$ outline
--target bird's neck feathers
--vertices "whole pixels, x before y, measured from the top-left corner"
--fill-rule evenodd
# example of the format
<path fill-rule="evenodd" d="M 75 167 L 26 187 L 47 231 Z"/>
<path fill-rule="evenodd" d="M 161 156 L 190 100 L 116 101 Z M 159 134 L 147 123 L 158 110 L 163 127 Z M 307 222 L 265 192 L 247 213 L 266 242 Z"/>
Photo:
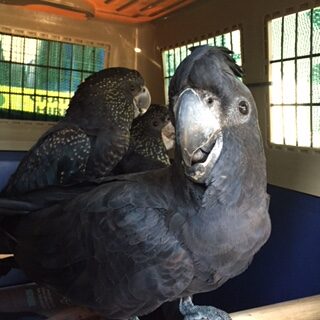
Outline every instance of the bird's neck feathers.
<path fill-rule="evenodd" d="M 202 205 L 203 197 L 205 193 L 206 189 L 203 184 L 198 184 L 189 179 L 185 174 L 184 168 L 181 165 L 182 158 L 176 148 L 175 150 L 175 155 L 172 166 L 172 184 L 174 185 L 175 193 L 176 195 L 180 195 L 180 198 L 186 203 L 194 208 L 200 207 Z"/>
<path fill-rule="evenodd" d="M 117 127 L 126 130 L 130 125 L 134 117 L 134 108 L 132 103 L 132 99 L 129 98 L 120 94 L 116 97 L 110 97 L 100 93 L 98 94 L 89 94 L 85 99 L 79 95 L 75 95 L 71 101 L 65 117 L 65 121 L 69 121 L 78 125 L 82 128 L 101 128 L 111 123 Z"/>
<path fill-rule="evenodd" d="M 238 134 L 227 132 L 224 135 L 224 146 L 219 158 L 214 167 L 208 180 L 208 184 L 203 199 L 203 208 L 213 208 L 227 206 L 231 207 L 239 201 L 241 202 L 248 198 L 255 198 L 256 195 L 263 197 L 266 193 L 266 166 L 264 153 L 259 136 L 256 140 L 247 138 L 245 134 Z M 247 141 L 252 144 L 249 148 L 244 145 Z M 211 212 L 206 210 L 203 212 Z"/>
<path fill-rule="evenodd" d="M 136 132 L 131 133 L 129 151 L 133 151 L 138 154 L 146 158 L 157 160 L 161 162 L 165 165 L 170 165 L 170 161 L 164 144 L 161 136 L 156 137 L 154 136 L 150 136 L 139 134 Z"/>

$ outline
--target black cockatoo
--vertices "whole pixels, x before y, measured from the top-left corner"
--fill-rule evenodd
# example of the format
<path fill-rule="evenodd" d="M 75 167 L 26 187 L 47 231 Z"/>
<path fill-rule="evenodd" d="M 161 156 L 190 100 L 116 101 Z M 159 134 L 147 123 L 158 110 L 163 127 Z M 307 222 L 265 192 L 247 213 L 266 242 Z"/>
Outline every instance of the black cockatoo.
<path fill-rule="evenodd" d="M 151 100 L 149 92 L 145 85 L 144 80 L 138 71 L 119 67 L 102 70 L 93 74 L 80 84 L 71 101 L 64 118 L 42 136 L 26 155 L 4 189 L 6 195 L 16 195 L 47 186 L 54 185 L 67 184 L 108 175 L 120 160 L 127 150 L 129 145 L 130 130 L 133 119 L 149 107 Z"/>
<path fill-rule="evenodd" d="M 12 248 L 17 261 L 31 279 L 52 289 L 71 300 L 74 304 L 88 306 L 108 319 L 125 319 L 149 313 L 165 302 L 181 298 L 180 310 L 187 320 L 204 319 L 214 320 L 230 319 L 226 313 L 213 307 L 193 306 L 191 298 L 193 294 L 214 290 L 231 278 L 246 270 L 254 255 L 268 239 L 270 232 L 270 221 L 268 211 L 269 196 L 266 192 L 266 166 L 263 145 L 258 124 L 256 106 L 250 91 L 237 77 L 242 73 L 226 49 L 204 46 L 196 48 L 180 65 L 170 83 L 170 105 L 176 130 L 176 154 L 173 165 L 166 168 L 138 173 L 105 178 L 98 182 L 70 188 L 55 188 L 61 201 L 47 208 L 45 198 L 51 191 L 41 190 L 42 197 L 36 192 L 23 202 L 0 199 L 0 212 L 3 219 L 2 228 L 12 241 Z"/>
<path fill-rule="evenodd" d="M 170 123 L 168 108 L 164 106 L 155 104 L 151 104 L 150 108 L 145 113 L 134 120 L 130 132 L 130 142 L 128 151 L 112 172 L 115 174 L 131 173 L 166 167 L 170 165 L 170 161 L 165 144 L 164 144 L 162 136 L 162 129 Z"/>

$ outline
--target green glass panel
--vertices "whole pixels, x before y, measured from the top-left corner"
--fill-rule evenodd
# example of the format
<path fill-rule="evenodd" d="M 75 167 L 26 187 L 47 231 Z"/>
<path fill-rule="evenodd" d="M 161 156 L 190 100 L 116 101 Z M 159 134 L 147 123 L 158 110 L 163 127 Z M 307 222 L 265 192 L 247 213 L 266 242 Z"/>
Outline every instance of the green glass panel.
<path fill-rule="evenodd" d="M 90 71 L 94 70 L 95 60 L 95 52 L 94 48 L 90 47 L 85 47 L 84 50 L 84 62 L 83 69 L 86 71 Z"/>
<path fill-rule="evenodd" d="M 61 47 L 61 43 L 57 42 L 50 42 L 49 47 L 49 60 L 48 64 L 51 66 L 59 67 L 60 65 L 60 59 Z"/>
<path fill-rule="evenodd" d="M 83 72 L 81 76 L 81 82 L 82 82 L 92 74 L 90 73 Z"/>
<path fill-rule="evenodd" d="M 208 45 L 214 46 L 215 45 L 214 38 L 214 37 L 210 38 L 208 40 Z"/>
<path fill-rule="evenodd" d="M 283 62 L 283 77 L 282 86 L 283 103 L 295 103 L 296 98 L 295 93 L 296 95 L 295 76 L 295 65 L 294 61 L 287 61 Z"/>
<path fill-rule="evenodd" d="M 311 145 L 311 138 L 310 117 L 310 106 L 297 106 L 297 142 L 298 146 L 305 147 L 310 147 Z"/>
<path fill-rule="evenodd" d="M 320 53 L 320 10 L 319 8 L 315 8 L 313 11 L 313 35 L 312 52 L 315 53 Z"/>
<path fill-rule="evenodd" d="M 35 69 L 36 69 L 34 65 L 25 65 L 23 69 L 24 71 L 23 82 L 23 86 L 24 88 L 28 88 L 28 91 L 30 91 L 34 92 L 35 84 Z"/>
<path fill-rule="evenodd" d="M 312 129 L 313 147 L 316 148 L 320 148 L 320 106 L 313 106 L 312 111 Z"/>
<path fill-rule="evenodd" d="M 0 86 L 3 85 L 9 86 L 9 76 L 10 64 L 8 62 L 4 62 L 0 61 L 0 71 L 1 69 L 0 76 Z"/>
<path fill-rule="evenodd" d="M 297 103 L 310 103 L 310 59 L 306 58 L 308 59 L 301 59 L 297 60 Z"/>
<path fill-rule="evenodd" d="M 270 102 L 273 104 L 281 104 L 282 102 L 282 88 L 281 69 L 281 64 L 280 62 L 278 63 L 272 63 L 271 66 L 271 80 L 272 84 L 270 88 Z"/>
<path fill-rule="evenodd" d="M 36 63 L 37 45 L 37 40 L 35 39 L 25 38 L 23 52 L 24 50 L 24 58 L 23 63 L 28 64 L 34 64 Z"/>
<path fill-rule="evenodd" d="M 73 45 L 73 49 L 72 54 L 73 52 L 72 63 L 72 68 L 75 69 L 81 69 L 81 67 L 83 63 L 84 55 L 83 56 L 84 50 L 84 46 L 80 45 Z"/>
<path fill-rule="evenodd" d="M 284 31 L 283 38 L 284 36 L 283 43 L 283 58 L 291 58 L 295 56 L 295 41 L 296 19 L 296 14 L 292 14 L 284 17 Z"/>
<path fill-rule="evenodd" d="M 187 55 L 187 50 L 186 46 L 184 46 L 180 47 L 181 51 L 180 49 L 181 53 L 181 59 L 183 60 Z"/>
<path fill-rule="evenodd" d="M 284 143 L 283 122 L 283 107 L 280 105 L 274 105 L 276 106 L 271 106 L 270 111 L 270 141 L 273 143 L 278 144 L 282 144 Z"/>
<path fill-rule="evenodd" d="M 95 48 L 95 67 L 94 71 L 98 71 L 104 69 L 105 55 L 105 49 L 101 48 Z"/>
<path fill-rule="evenodd" d="M 22 110 L 22 97 L 24 97 L 20 94 L 17 94 L 14 93 L 10 94 L 10 100 L 11 110 L 23 111 Z"/>
<path fill-rule="evenodd" d="M 312 102 L 315 103 L 320 103 L 320 57 L 314 57 L 316 58 L 312 58 Z"/>
<path fill-rule="evenodd" d="M 23 61 L 24 51 L 23 53 L 24 45 L 24 38 L 20 37 L 12 37 L 11 61 L 14 62 L 22 63 Z"/>
<path fill-rule="evenodd" d="M 225 35 L 224 33 L 224 47 L 228 48 L 228 49 L 232 50 L 231 41 L 231 37 L 230 33 L 226 33 Z"/>
<path fill-rule="evenodd" d="M 36 87 L 35 85 L 36 90 L 45 90 L 47 89 L 48 77 L 48 69 L 44 66 L 35 67 L 35 79 Z"/>
<path fill-rule="evenodd" d="M 82 72 L 76 71 L 72 71 L 71 76 L 71 84 L 70 91 L 72 92 L 76 91 L 76 90 L 78 86 L 82 81 Z"/>
<path fill-rule="evenodd" d="M 60 85 L 59 90 L 61 92 L 68 92 L 70 91 L 71 75 L 71 70 L 60 70 L 59 87 Z"/>
<path fill-rule="evenodd" d="M 231 33 L 232 41 L 232 51 L 234 52 L 233 57 L 235 59 L 236 63 L 240 65 L 242 64 L 241 53 L 241 49 L 240 34 L 240 30 L 236 30 Z"/>
<path fill-rule="evenodd" d="M 168 104 L 169 100 L 169 96 L 168 91 L 169 93 L 169 86 L 170 80 L 171 79 L 167 78 L 166 77 L 164 86 L 165 96 L 165 100 Z"/>
<path fill-rule="evenodd" d="M 22 82 L 23 66 L 21 64 L 17 64 L 13 63 L 15 64 L 11 64 L 11 72 L 10 85 L 12 88 L 13 86 L 12 91 L 17 91 L 18 89 L 20 93 L 21 90 Z"/>
<path fill-rule="evenodd" d="M 72 68 L 73 52 L 73 45 L 65 43 L 64 43 L 62 44 L 61 45 L 61 51 L 59 59 L 60 65 L 60 67 L 69 69 Z"/>
<path fill-rule="evenodd" d="M 174 76 L 173 75 L 175 71 L 174 55 L 174 51 L 172 48 L 170 51 L 169 49 L 168 59 L 169 71 L 168 75 L 170 76 Z"/>
<path fill-rule="evenodd" d="M 297 54 L 298 56 L 311 54 L 310 53 L 310 36 L 311 32 L 310 15 L 310 10 L 306 10 L 298 13 L 298 22 L 297 49 Z"/>
<path fill-rule="evenodd" d="M 167 51 L 162 51 L 162 58 L 163 74 L 164 79 L 168 74 L 167 59 Z"/>
<path fill-rule="evenodd" d="M 12 37 L 8 35 L 1 35 L 0 33 L 0 60 L 10 61 L 10 59 L 11 41 Z"/>
<path fill-rule="evenodd" d="M 296 120 L 297 122 L 296 115 L 296 107 L 294 106 L 283 106 L 283 117 L 284 137 L 284 141 L 286 145 L 290 145 L 295 146 L 296 144 Z"/>
<path fill-rule="evenodd" d="M 218 35 L 220 36 L 216 36 L 215 39 L 216 46 L 225 46 L 225 40 L 224 42 L 225 38 L 224 35 Z"/>
<path fill-rule="evenodd" d="M 37 48 L 36 63 L 39 65 L 48 65 L 49 51 L 49 42 L 44 40 L 37 40 Z"/>
<path fill-rule="evenodd" d="M 276 18 L 278 19 L 273 19 L 271 23 L 271 60 L 277 60 L 281 58 L 281 50 L 282 24 L 282 18 Z"/>
<path fill-rule="evenodd" d="M 180 50 L 181 49 L 178 48 L 174 49 L 174 53 L 175 67 L 175 71 L 176 69 L 179 65 L 182 60 L 180 54 Z"/>
<path fill-rule="evenodd" d="M 52 96 L 56 96 L 59 89 L 59 69 L 52 68 L 48 68 L 48 81 L 47 85 L 48 91 L 48 95 Z"/>

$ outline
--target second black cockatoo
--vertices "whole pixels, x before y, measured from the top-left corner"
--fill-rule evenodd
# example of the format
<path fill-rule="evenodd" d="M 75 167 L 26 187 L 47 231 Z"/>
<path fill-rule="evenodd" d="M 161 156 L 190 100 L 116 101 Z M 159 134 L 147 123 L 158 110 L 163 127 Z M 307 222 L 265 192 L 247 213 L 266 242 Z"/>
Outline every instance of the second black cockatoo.
<path fill-rule="evenodd" d="M 16 195 L 47 186 L 68 184 L 108 175 L 127 151 L 129 144 L 130 130 L 133 119 L 149 107 L 151 100 L 149 92 L 139 71 L 118 67 L 101 70 L 93 74 L 80 84 L 71 101 L 64 118 L 42 136 L 26 155 L 4 189 L 5 194 Z"/>
<path fill-rule="evenodd" d="M 270 232 L 270 221 L 268 211 L 269 196 L 266 192 L 266 166 L 263 145 L 258 124 L 256 106 L 250 91 L 237 77 L 241 71 L 226 49 L 206 46 L 197 48 L 180 64 L 170 84 L 170 106 L 176 131 L 176 154 L 173 165 L 167 168 L 106 178 L 97 187 L 87 184 L 69 189 L 69 195 L 74 192 L 73 199 L 40 209 L 46 196 L 50 196 L 50 190 L 42 190 L 42 198 L 36 192 L 25 202 L 0 199 L 0 212 L 3 219 L 2 228 L 12 241 L 12 248 L 17 261 L 31 279 L 52 289 L 71 300 L 74 304 L 86 306 L 108 319 L 125 319 L 149 313 L 166 301 L 181 298 L 180 310 L 187 320 L 204 319 L 216 320 L 230 319 L 226 313 L 213 307 L 193 305 L 191 299 L 192 294 L 214 290 L 231 278 L 246 270 L 255 254 L 268 239 Z M 66 187 L 57 192 L 63 197 Z"/>
<path fill-rule="evenodd" d="M 165 144 L 164 144 L 162 136 L 162 130 L 170 121 L 168 108 L 164 106 L 155 104 L 151 104 L 150 108 L 145 113 L 134 120 L 130 132 L 130 142 L 128 151 L 113 171 L 114 174 L 131 173 L 166 167 L 170 165 L 170 161 Z"/>

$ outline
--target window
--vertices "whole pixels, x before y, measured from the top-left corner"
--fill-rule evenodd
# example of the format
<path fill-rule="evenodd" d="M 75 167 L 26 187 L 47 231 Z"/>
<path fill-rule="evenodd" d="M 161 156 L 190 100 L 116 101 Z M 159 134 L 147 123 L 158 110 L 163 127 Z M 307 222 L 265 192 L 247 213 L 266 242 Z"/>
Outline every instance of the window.
<path fill-rule="evenodd" d="M 49 121 L 55 121 L 63 116 L 68 106 L 69 101 L 77 87 L 83 80 L 91 74 L 104 68 L 105 64 L 105 56 L 109 53 L 110 49 L 108 46 L 98 47 L 55 41 L 38 39 L 21 36 L 17 36 L 5 34 L 0 34 L 0 118 Z"/>
<path fill-rule="evenodd" d="M 176 69 L 180 63 L 186 56 L 190 54 L 189 48 L 200 45 L 204 45 L 221 46 L 228 48 L 234 52 L 233 56 L 237 63 L 241 66 L 241 51 L 240 34 L 240 30 L 237 30 L 230 32 L 200 41 L 192 43 L 171 49 L 163 51 L 162 56 L 163 62 L 164 78 L 165 96 L 165 100 L 168 104 L 168 90 L 170 81 L 173 76 Z"/>
<path fill-rule="evenodd" d="M 271 20 L 269 26 L 269 46 L 270 48 L 269 69 L 271 81 L 270 96 L 270 135 L 269 139 L 272 144 L 311 148 L 320 148 L 320 7 L 303 11 Z"/>

